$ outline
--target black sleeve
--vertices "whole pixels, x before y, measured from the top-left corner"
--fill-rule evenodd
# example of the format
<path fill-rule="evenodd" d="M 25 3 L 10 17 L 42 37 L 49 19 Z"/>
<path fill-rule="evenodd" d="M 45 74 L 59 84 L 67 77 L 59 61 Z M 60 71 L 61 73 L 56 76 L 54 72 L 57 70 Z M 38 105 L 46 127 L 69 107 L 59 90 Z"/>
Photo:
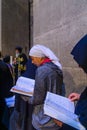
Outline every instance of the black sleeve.
<path fill-rule="evenodd" d="M 87 108 L 85 108 L 85 109 L 81 114 L 79 118 L 80 121 L 83 126 L 85 126 L 86 129 L 87 127 Z"/>
<path fill-rule="evenodd" d="M 0 64 L 0 97 L 4 98 L 9 96 L 13 93 L 10 93 L 10 90 L 13 85 L 13 80 L 12 76 L 8 67 L 5 63 L 2 62 L 2 64 Z"/>
<path fill-rule="evenodd" d="M 76 114 L 80 115 L 79 116 L 79 119 L 82 125 L 86 127 L 87 129 L 87 87 L 82 93 L 80 97 L 80 99 L 77 104 L 76 107 L 76 111 L 75 109 Z"/>

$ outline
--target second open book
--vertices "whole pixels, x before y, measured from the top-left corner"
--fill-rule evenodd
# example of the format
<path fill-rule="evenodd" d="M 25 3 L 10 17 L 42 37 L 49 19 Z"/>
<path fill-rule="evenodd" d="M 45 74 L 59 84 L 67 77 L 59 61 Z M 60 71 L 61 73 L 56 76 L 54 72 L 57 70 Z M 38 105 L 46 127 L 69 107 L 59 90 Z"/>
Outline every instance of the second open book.
<path fill-rule="evenodd" d="M 45 114 L 64 123 L 69 125 L 79 130 L 86 130 L 81 124 L 78 119 L 78 117 L 75 113 L 74 115 L 74 108 L 75 110 L 74 103 L 69 100 L 68 98 L 58 95 L 48 92 L 46 98 L 44 106 L 44 114 Z"/>

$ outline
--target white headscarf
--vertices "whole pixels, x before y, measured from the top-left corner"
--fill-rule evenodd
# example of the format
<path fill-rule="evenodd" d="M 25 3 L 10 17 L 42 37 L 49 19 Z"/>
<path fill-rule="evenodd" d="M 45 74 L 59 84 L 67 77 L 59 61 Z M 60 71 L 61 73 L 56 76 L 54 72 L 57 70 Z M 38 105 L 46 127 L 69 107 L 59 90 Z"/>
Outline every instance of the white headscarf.
<path fill-rule="evenodd" d="M 59 60 L 52 51 L 48 48 L 42 45 L 36 45 L 34 46 L 30 49 L 29 56 L 38 57 L 47 57 L 56 65 L 61 69 L 62 69 L 62 67 L 59 61 Z"/>

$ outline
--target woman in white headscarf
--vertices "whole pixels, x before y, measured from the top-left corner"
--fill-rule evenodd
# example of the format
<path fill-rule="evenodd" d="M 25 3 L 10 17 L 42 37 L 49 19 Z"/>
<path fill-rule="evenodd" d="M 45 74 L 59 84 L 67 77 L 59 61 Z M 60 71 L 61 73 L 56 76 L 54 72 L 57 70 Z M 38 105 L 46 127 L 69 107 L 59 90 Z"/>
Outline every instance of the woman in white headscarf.
<path fill-rule="evenodd" d="M 32 123 L 35 129 L 38 130 L 59 130 L 60 128 L 60 126 L 56 125 L 56 124 L 52 118 L 48 116 L 44 115 L 43 108 L 43 106 L 45 99 L 47 91 L 49 91 L 56 94 L 62 95 L 62 88 L 63 80 L 62 67 L 59 61 L 59 60 L 52 51 L 48 48 L 42 45 L 36 45 L 32 47 L 29 53 L 30 58 L 31 56 L 32 62 L 32 63 L 38 66 L 36 73 L 35 81 L 35 85 L 33 97 L 31 98 L 27 98 L 25 97 L 24 99 L 29 101 L 29 103 L 34 104 L 34 109 L 32 119 Z"/>
<path fill-rule="evenodd" d="M 59 60 L 52 51 L 48 48 L 42 45 L 36 45 L 32 47 L 29 53 L 29 56 L 41 58 L 44 57 L 42 58 L 47 57 L 48 58 L 56 65 L 61 69 L 62 69 L 62 67 L 59 61 Z"/>

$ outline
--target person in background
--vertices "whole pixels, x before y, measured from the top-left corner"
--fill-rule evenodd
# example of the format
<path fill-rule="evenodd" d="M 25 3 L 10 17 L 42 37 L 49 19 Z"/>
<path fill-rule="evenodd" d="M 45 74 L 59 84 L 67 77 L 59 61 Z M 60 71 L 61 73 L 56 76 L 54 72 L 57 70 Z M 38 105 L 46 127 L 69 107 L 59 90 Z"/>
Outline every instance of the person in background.
<path fill-rule="evenodd" d="M 15 103 L 14 110 L 10 118 L 10 123 L 9 130 L 34 130 L 33 126 L 32 125 L 32 117 L 33 105 L 29 104 L 28 102 L 23 100 L 20 95 L 21 94 L 16 94 L 15 99 Z M 32 63 L 30 58 L 26 64 L 26 70 L 22 75 L 23 77 L 32 78 L 30 79 L 35 79 L 35 75 L 37 67 L 33 64 Z"/>
<path fill-rule="evenodd" d="M 11 64 L 10 63 L 10 57 L 11 56 L 7 55 L 3 58 L 3 60 L 7 65 L 13 77 L 13 68 Z"/>
<path fill-rule="evenodd" d="M 9 119 L 11 114 L 13 110 L 13 107 L 8 107 L 7 102 L 6 105 L 4 112 L 3 119 L 3 123 L 6 127 L 7 129 L 9 126 Z M 3 60 L 6 64 L 10 72 L 12 81 L 13 83 L 11 84 L 14 84 L 13 73 L 13 68 L 11 64 L 10 63 L 10 57 L 11 56 L 7 55 L 3 58 Z M 12 92 L 10 98 L 12 96 L 13 98 L 13 94 Z M 13 86 L 14 85 L 10 86 L 13 87 Z M 8 98 L 9 100 L 9 97 Z"/>
<path fill-rule="evenodd" d="M 32 47 L 29 53 L 30 58 L 32 59 L 32 63 L 36 65 L 38 67 L 36 72 L 35 81 L 35 85 L 33 97 L 29 98 L 30 97 L 22 96 L 22 97 L 24 100 L 29 102 L 29 103 L 34 105 L 34 108 L 32 116 L 32 121 L 33 127 L 37 130 L 59 130 L 60 128 L 51 117 L 44 115 L 43 106 L 47 92 L 48 91 L 49 91 L 56 94 L 62 95 L 62 90 L 63 78 L 62 67 L 58 59 L 52 51 L 48 48 L 42 45 L 36 45 Z"/>
<path fill-rule="evenodd" d="M 15 84 L 19 76 L 23 74 L 24 73 L 26 69 L 27 57 L 23 52 L 22 54 L 22 47 L 18 46 L 15 48 L 15 55 L 16 57 L 13 64 L 14 64 L 15 69 L 14 73 L 15 71 Z"/>
<path fill-rule="evenodd" d="M 0 50 L 0 60 L 2 60 L 2 55 Z"/>
<path fill-rule="evenodd" d="M 10 90 L 13 85 L 13 79 L 9 69 L 6 63 L 2 61 L 4 60 L 1 60 L 2 58 L 1 59 L 1 54 L 0 52 L 0 129 L 3 130 L 7 130 L 5 127 L 5 126 L 2 121 L 4 112 L 6 107 L 5 98 L 12 96 L 12 93 L 10 93 Z"/>

